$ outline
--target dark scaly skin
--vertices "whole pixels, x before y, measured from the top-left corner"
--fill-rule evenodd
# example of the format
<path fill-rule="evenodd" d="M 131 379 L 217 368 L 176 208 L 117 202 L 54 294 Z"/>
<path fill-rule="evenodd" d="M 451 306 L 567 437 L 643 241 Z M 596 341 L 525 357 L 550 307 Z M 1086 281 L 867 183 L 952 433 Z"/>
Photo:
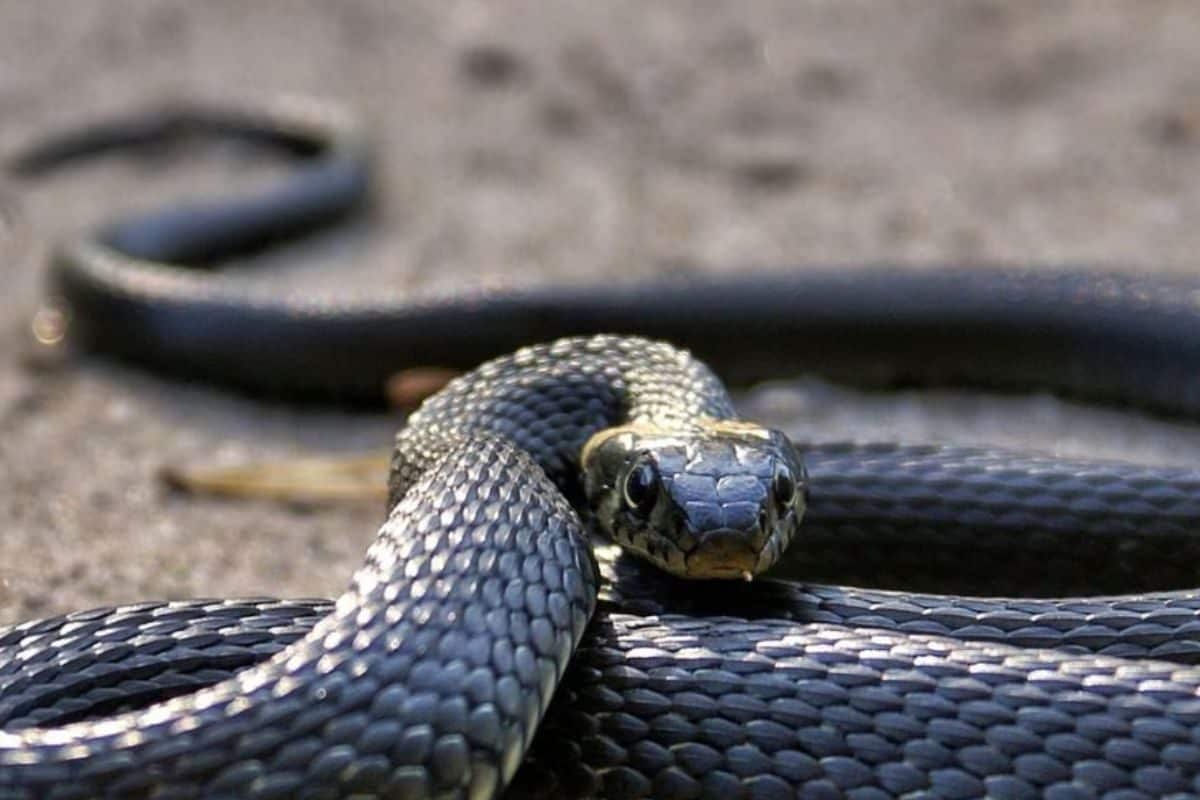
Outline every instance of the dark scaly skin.
<path fill-rule="evenodd" d="M 583 527 L 563 494 L 578 476 L 581 443 L 604 428 L 639 420 L 668 425 L 733 414 L 728 396 L 708 369 L 671 346 L 627 337 L 598 336 L 533 347 L 483 365 L 429 400 L 398 435 L 389 516 L 347 593 L 303 640 L 214 686 L 141 710 L 95 720 L 94 716 L 193 687 L 204 679 L 183 679 L 167 690 L 142 674 L 163 665 L 143 666 L 135 647 L 99 648 L 99 643 L 134 623 L 118 614 L 70 633 L 88 640 L 88 665 L 78 670 L 56 637 L 45 651 L 16 631 L 0 637 L 19 646 L 0 666 L 0 708 L 7 723 L 0 735 L 0 793 L 15 797 L 168 796 L 436 796 L 491 797 L 511 780 L 595 606 L 597 578 Z M 187 652 L 165 657 L 187 663 Z M 175 625 L 168 612 L 159 627 Z"/>
<path fill-rule="evenodd" d="M 122 635 L 130 615 L 109 615 L 87 633 L 68 627 L 98 651 L 83 670 L 70 654 L 62 658 L 22 645 L 5 663 L 0 702 L 11 717 L 37 718 L 28 698 L 42 704 L 103 685 L 110 690 L 96 699 L 109 710 L 129 694 L 141 709 L 58 727 L 23 727 L 10 722 L 0 734 L 0 798 L 171 797 L 316 797 L 353 795 L 491 797 L 511 778 L 593 609 L 596 578 L 585 535 L 575 514 L 530 457 L 503 439 L 475 435 L 469 440 L 451 434 L 441 439 L 442 454 L 395 506 L 348 590 L 307 636 L 263 663 L 198 692 L 149 706 L 138 640 Z M 189 673 L 198 661 L 186 636 L 172 645 Z M 511 500 L 498 517 L 483 512 L 498 496 Z M 167 613 L 157 627 L 170 628 L 176 615 Z M 490 465 L 483 475 L 474 468 L 480 457 Z M 113 634 L 122 644 L 102 646 Z"/>
<path fill-rule="evenodd" d="M 803 535 L 779 569 L 791 575 L 958 592 L 969 586 L 1012 594 L 1146 592 L 1114 598 L 992 599 L 875 591 L 772 581 L 698 585 L 665 577 L 606 547 L 599 550 L 601 612 L 588 630 L 510 794 L 521 796 L 1064 796 L 1150 797 L 1200 794 L 1200 722 L 1197 718 L 1200 592 L 1151 590 L 1195 586 L 1200 475 L 1192 471 L 1075 463 L 956 448 L 842 445 L 809 450 L 812 492 Z M 127 259 L 110 241 L 88 239 L 62 250 L 54 270 L 56 286 L 73 309 L 78 339 L 135 360 L 256 390 L 371 398 L 390 371 L 412 364 L 467 365 L 531 340 L 604 329 L 667 337 L 693 348 L 729 377 L 742 381 L 798 367 L 872 383 L 967 383 L 997 388 L 1039 387 L 1186 416 L 1200 413 L 1200 318 L 1194 281 L 1010 270 L 812 272 L 620 287 L 559 288 L 410 305 L 395 297 L 356 307 L 296 298 L 248 298 L 233 282 Z M 215 681 L 300 635 L 326 607 L 232 604 L 244 621 L 225 624 L 220 608 L 173 603 L 78 624 L 52 620 L 0 634 L 0 657 L 75 664 L 85 676 L 77 687 L 55 667 L 36 673 L 50 689 L 37 701 L 37 681 L 0 666 L 0 719 L 53 722 Z M 192 262 L 238 250 L 245 242 L 211 221 L 182 214 L 174 219 L 189 235 L 169 235 L 139 257 Z M 137 676 L 98 688 L 91 677 L 105 658 L 121 664 L 135 657 Z M 311 165 L 358 175 L 332 146 L 310 148 Z M 312 185 L 302 190 L 345 212 L 360 195 Z M 100 625 L 105 639 L 138 643 L 98 655 L 91 627 Z M 124 224 L 135 235 L 174 230 L 152 218 Z M 282 194 L 266 204 L 264 219 L 295 206 Z"/>

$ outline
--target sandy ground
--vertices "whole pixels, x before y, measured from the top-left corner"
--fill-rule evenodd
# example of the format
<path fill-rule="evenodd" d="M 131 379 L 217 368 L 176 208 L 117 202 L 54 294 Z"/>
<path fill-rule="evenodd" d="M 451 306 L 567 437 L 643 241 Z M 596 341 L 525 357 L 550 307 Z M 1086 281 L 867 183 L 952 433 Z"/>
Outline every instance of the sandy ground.
<path fill-rule="evenodd" d="M 169 97 L 302 93 L 337 99 L 369 118 L 380 153 L 379 203 L 370 218 L 265 257 L 257 280 L 309 281 L 315 291 L 368 291 L 380 284 L 414 290 L 486 280 L 548 280 L 595 275 L 632 278 L 671 268 L 717 269 L 824 262 L 992 260 L 1189 272 L 1200 243 L 1200 21 L 1187 2 L 936 3 L 796 2 L 338 2 L 0 2 L 0 154 L 46 130 Z M 217 147 L 107 160 L 35 184 L 0 183 L 0 486 L 0 623 L 138 598 L 241 594 L 325 595 L 344 585 L 381 515 L 378 507 L 308 508 L 184 498 L 164 491 L 155 478 L 163 464 L 234 463 L 250 458 L 385 446 L 397 421 L 386 416 L 289 409 L 166 380 L 91 357 L 51 367 L 29 357 L 29 320 L 38 303 L 47 243 L 124 211 L 255 181 L 266 168 Z M 864 397 L 807 378 L 754 391 L 742 400 L 749 411 L 805 436 L 992 441 L 1047 450 L 1186 462 L 1200 440 L 1187 426 L 1068 406 L 1046 397 L 993 398 L 948 393 Z"/>

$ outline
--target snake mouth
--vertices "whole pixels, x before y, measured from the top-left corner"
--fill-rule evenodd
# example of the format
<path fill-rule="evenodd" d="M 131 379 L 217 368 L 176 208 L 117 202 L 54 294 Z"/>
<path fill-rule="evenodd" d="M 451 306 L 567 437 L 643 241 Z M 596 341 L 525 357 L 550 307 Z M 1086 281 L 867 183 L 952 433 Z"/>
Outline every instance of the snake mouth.
<path fill-rule="evenodd" d="M 743 531 L 712 531 L 687 557 L 687 577 L 703 579 L 718 578 L 748 578 L 760 571 L 760 562 L 761 547 L 755 547 L 752 538 Z"/>

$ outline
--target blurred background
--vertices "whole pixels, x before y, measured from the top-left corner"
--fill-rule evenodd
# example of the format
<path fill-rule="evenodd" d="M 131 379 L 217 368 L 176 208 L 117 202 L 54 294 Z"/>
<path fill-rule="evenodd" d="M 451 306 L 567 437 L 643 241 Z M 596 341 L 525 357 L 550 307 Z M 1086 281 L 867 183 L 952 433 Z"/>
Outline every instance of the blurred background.
<path fill-rule="evenodd" d="M 1200 196 L 1200 15 L 1189 2 L 1086 0 L 1071 2 L 638 2 L 189 2 L 0 0 L 0 156 L 65 126 L 186 97 L 253 99 L 287 92 L 335 100 L 366 119 L 377 151 L 377 199 L 370 213 L 329 233 L 264 254 L 249 279 L 352 294 L 560 280 L 631 279 L 665 271 L 801 268 L 806 264 L 996 262 L 1181 273 L 1198 271 Z M 145 598 L 242 594 L 324 595 L 344 586 L 383 512 L 376 506 L 321 508 L 187 498 L 166 491 L 156 478 L 164 464 L 236 464 L 247 459 L 386 447 L 399 419 L 387 414 L 288 408 L 169 380 L 93 358 L 53 364 L 31 352 L 29 328 L 50 243 L 128 211 L 254 185 L 285 166 L 260 155 L 211 143 L 108 158 L 33 182 L 0 183 L 0 623 L 101 604 Z M 1200 441 L 1186 426 L 1065 404 L 1045 396 L 1000 398 L 949 392 L 875 395 L 850 392 L 801 375 L 741 396 L 743 410 L 804 437 L 997 442 L 1051 452 L 1187 462 Z"/>

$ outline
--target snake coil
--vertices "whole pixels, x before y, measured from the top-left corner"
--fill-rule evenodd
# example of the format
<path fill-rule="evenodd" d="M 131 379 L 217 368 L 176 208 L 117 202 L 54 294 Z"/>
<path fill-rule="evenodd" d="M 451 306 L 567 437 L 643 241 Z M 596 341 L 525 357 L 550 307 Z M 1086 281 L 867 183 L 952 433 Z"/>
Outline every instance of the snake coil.
<path fill-rule="evenodd" d="M 592 436 L 652 419 L 731 418 L 725 391 L 700 362 L 671 347 L 632 336 L 587 336 L 522 350 L 478 368 L 428 404 L 399 438 L 390 515 L 350 588 L 337 602 L 187 601 L 99 609 L 0 630 L 0 798 L 465 796 L 750 797 L 1187 797 L 1200 795 L 1200 607 L 1196 530 L 1200 530 L 1200 472 L 925 445 L 804 444 L 808 505 L 794 541 L 763 580 L 713 583 L 670 576 L 608 545 L 589 545 L 587 525 L 620 502 L 591 502 L 576 473 Z M 231 112 L 185 110 L 50 140 L 17 165 L 32 173 L 81 155 L 200 128 L 286 145 L 308 161 L 288 182 L 238 206 L 189 207 L 124 222 L 62 249 L 52 270 L 55 290 L 69 306 L 75 339 L 135 360 L 256 390 L 373 397 L 387 372 L 418 360 L 463 367 L 540 340 L 612 330 L 673 341 L 737 381 L 802 367 L 887 383 L 960 383 L 1006 388 L 1032 386 L 1179 415 L 1200 416 L 1200 286 L 1190 281 L 1012 269 L 801 271 L 632 286 L 556 287 L 422 303 L 386 297 L 363 305 L 255 295 L 230 277 L 180 269 L 343 214 L 366 189 L 365 151 L 355 129 L 323 105 Z M 659 509 L 666 491 L 695 492 L 696 517 L 734 525 L 721 493 L 735 484 L 761 503 L 804 496 L 802 471 L 777 454 L 739 484 L 686 459 L 676 472 L 639 475 L 626 509 Z M 622 487 L 601 479 L 604 499 Z M 792 518 L 786 503 L 769 523 Z"/>

